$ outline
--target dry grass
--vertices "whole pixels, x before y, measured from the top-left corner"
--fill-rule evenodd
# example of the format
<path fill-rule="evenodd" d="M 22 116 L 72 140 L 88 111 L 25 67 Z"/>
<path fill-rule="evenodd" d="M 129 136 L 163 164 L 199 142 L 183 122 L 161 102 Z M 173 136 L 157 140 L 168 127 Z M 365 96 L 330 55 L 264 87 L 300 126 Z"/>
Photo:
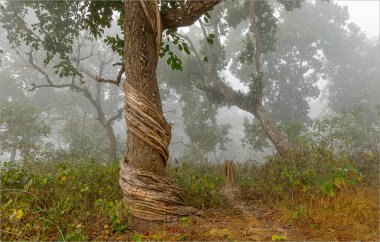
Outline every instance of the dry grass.
<path fill-rule="evenodd" d="M 290 201 L 283 201 L 278 204 L 277 208 L 281 211 L 283 223 L 290 223 L 303 230 L 308 239 L 327 240 L 379 240 L 379 188 L 376 186 L 357 186 L 357 187 L 338 191 L 333 198 L 327 197 L 314 197 L 308 198 L 300 196 L 295 203 Z M 304 212 L 298 214 L 295 219 L 295 215 L 299 210 L 300 206 L 304 206 Z"/>

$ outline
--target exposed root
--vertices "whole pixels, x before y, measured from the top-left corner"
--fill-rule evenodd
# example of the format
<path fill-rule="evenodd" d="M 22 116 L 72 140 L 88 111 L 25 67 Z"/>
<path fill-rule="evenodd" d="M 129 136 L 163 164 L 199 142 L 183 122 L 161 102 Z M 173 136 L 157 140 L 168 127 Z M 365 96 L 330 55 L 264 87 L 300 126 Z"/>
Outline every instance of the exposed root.
<path fill-rule="evenodd" d="M 192 215 L 198 212 L 194 207 L 184 206 L 184 194 L 170 179 L 155 174 L 151 172 L 135 169 L 122 160 L 120 163 L 120 178 L 119 182 L 123 192 L 124 199 L 127 203 L 128 207 L 131 211 L 134 217 L 148 221 L 164 221 L 168 222 L 173 221 L 181 217 Z"/>

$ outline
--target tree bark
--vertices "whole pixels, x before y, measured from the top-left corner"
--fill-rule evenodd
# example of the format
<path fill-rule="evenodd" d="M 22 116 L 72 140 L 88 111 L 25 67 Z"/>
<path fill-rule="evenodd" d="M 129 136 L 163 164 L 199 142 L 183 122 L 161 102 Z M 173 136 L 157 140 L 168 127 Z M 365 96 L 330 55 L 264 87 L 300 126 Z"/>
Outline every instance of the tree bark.
<path fill-rule="evenodd" d="M 259 121 L 261 126 L 265 132 L 267 136 L 271 141 L 277 150 L 280 154 L 284 154 L 290 149 L 292 145 L 281 131 L 276 128 L 263 106 L 263 95 L 262 88 L 259 92 L 257 97 L 254 98 L 258 100 L 253 106 L 252 112 Z M 253 81 L 262 81 L 262 77 L 263 75 L 261 59 L 262 55 L 261 42 L 261 37 L 257 25 L 257 15 L 256 13 L 257 9 L 256 5 L 256 1 L 251 1 L 251 29 L 254 35 L 255 43 L 255 67 L 257 80 Z"/>
<path fill-rule="evenodd" d="M 162 113 L 161 99 L 159 93 L 158 85 L 156 75 L 156 71 L 158 59 L 156 48 L 156 37 L 146 17 L 140 1 L 127 1 L 124 2 L 125 10 L 125 24 L 124 26 L 125 54 L 124 58 L 125 62 L 125 68 L 126 84 L 128 83 L 135 89 L 145 95 Z M 138 137 L 133 134 L 132 132 L 128 131 L 126 160 L 129 165 L 135 168 L 153 172 L 159 175 L 165 175 L 165 162 L 157 150 L 154 149 Z M 124 85 L 124 92 L 127 93 L 127 85 Z"/>
<path fill-rule="evenodd" d="M 266 135 L 270 140 L 275 147 L 278 153 L 282 155 L 288 153 L 286 152 L 290 150 L 291 144 L 281 131 L 279 131 L 273 123 L 267 112 L 261 104 L 257 104 L 252 107 L 252 109 L 251 113 L 259 120 L 260 124 L 264 131 Z"/>
<path fill-rule="evenodd" d="M 13 147 L 11 151 L 10 160 L 10 162 L 14 162 L 15 161 L 17 149 L 14 147 Z"/>
<path fill-rule="evenodd" d="M 114 132 L 114 131 L 111 124 L 106 124 L 108 125 L 104 126 L 106 130 L 108 142 L 109 142 L 109 155 L 110 159 L 116 159 L 117 155 L 116 150 L 116 138 Z"/>

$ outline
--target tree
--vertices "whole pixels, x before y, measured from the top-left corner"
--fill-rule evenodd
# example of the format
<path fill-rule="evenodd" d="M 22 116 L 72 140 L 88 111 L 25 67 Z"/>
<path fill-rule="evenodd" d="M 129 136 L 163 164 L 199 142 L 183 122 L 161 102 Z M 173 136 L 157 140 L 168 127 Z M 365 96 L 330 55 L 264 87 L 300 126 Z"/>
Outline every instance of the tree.
<path fill-rule="evenodd" d="M 271 6 L 265 1 L 259 1 L 256 6 L 256 1 L 247 1 L 243 4 L 238 4 L 238 8 L 242 7 L 246 9 L 242 13 L 245 17 L 250 19 L 249 27 L 253 33 L 254 40 L 257 44 L 249 45 L 253 48 L 246 48 L 245 52 L 250 58 L 250 74 L 244 82 L 248 84 L 249 88 L 249 92 L 245 93 L 233 89 L 221 76 L 221 72 L 227 65 L 224 57 L 225 47 L 221 42 L 221 36 L 226 35 L 227 29 L 227 24 L 223 19 L 228 17 L 222 8 L 212 13 L 208 24 L 200 21 L 201 34 L 206 43 L 197 48 L 188 36 L 179 35 L 188 42 L 190 50 L 195 53 L 195 59 L 199 66 L 190 65 L 192 69 L 197 68 L 197 70 L 191 78 L 197 88 L 206 92 L 211 102 L 220 105 L 235 106 L 254 115 L 259 121 L 266 135 L 272 142 L 278 152 L 283 154 L 289 150 L 293 145 L 276 127 L 265 110 L 263 104 L 263 73 L 261 61 L 262 56 L 262 52 L 266 53 L 270 51 L 274 44 L 273 34 L 276 29 L 276 23 Z M 287 10 L 297 7 L 298 0 L 294 4 L 286 5 Z M 260 46 L 263 41 L 263 48 Z"/>
<path fill-rule="evenodd" d="M 156 71 L 162 34 L 162 30 L 173 29 L 183 26 L 190 25 L 204 13 L 216 5 L 220 1 L 211 1 L 163 2 L 160 13 L 157 1 L 142 1 L 108 2 L 87 1 L 83 2 L 8 2 L 1 5 L 2 11 L 2 21 L 8 32 L 8 39 L 16 45 L 23 41 L 34 49 L 43 48 L 47 54 L 43 64 L 48 64 L 54 57 L 58 57 L 59 61 L 54 67 L 60 76 L 72 76 L 73 79 L 82 77 L 81 73 L 72 65 L 71 60 L 73 41 L 83 29 L 89 30 L 94 37 L 101 37 L 105 27 L 110 27 L 114 10 L 120 13 L 118 23 L 124 32 L 124 54 L 120 45 L 120 37 L 110 37 L 106 40 L 118 53 L 123 55 L 126 79 L 124 90 L 127 102 L 125 113 L 128 128 L 127 153 L 125 159 L 121 163 L 121 177 L 120 181 L 124 194 L 124 198 L 135 216 L 142 219 L 153 220 L 173 219 L 174 217 L 196 212 L 193 208 L 183 208 L 183 193 L 164 177 L 170 139 L 170 127 L 163 116 L 161 104 L 156 77 Z M 33 9 L 38 21 L 30 25 L 24 21 L 27 12 L 27 8 Z M 169 54 L 170 58 L 176 60 L 174 56 Z"/>
<path fill-rule="evenodd" d="M 349 33 L 345 34 L 351 37 L 341 39 L 340 44 L 344 48 L 343 52 L 348 53 L 348 58 L 343 59 L 333 58 L 327 65 L 329 66 L 329 70 L 328 74 L 329 82 L 327 87 L 328 93 L 327 97 L 328 105 L 333 111 L 338 112 L 362 106 L 374 106 L 380 104 L 379 98 L 380 94 L 380 59 L 378 54 L 380 49 L 378 43 L 372 43 L 367 40 L 362 39 L 354 44 L 351 49 L 348 42 L 352 41 L 353 35 L 360 36 L 359 30 L 354 25 L 349 25 L 348 28 Z M 335 50 L 331 50 L 330 55 L 339 56 L 342 52 Z"/>
<path fill-rule="evenodd" d="M 265 106 L 275 121 L 277 126 L 290 137 L 299 136 L 310 122 L 308 115 L 309 103 L 309 98 L 316 98 L 319 94 L 319 89 L 316 85 L 318 81 L 323 80 L 329 83 L 326 88 L 329 107 L 336 112 L 359 105 L 374 105 L 378 104 L 377 100 L 379 73 L 377 68 L 379 59 L 377 54 L 378 46 L 367 43 L 368 41 L 355 24 L 348 22 L 349 16 L 346 8 L 334 3 L 317 1 L 316 3 L 304 3 L 301 9 L 296 9 L 290 12 L 280 11 L 280 21 L 276 35 L 276 45 L 275 50 L 263 56 L 263 60 L 265 64 L 264 86 Z M 260 129 L 259 125 L 256 121 L 251 122 L 247 120 L 245 124 L 246 136 L 243 141 L 257 148 L 268 146 L 265 135 Z M 231 65 L 234 74 L 240 79 L 249 78 L 249 64 L 240 64 Z M 229 43 L 238 51 L 240 47 L 233 40 Z M 237 31 L 244 31 L 240 23 Z M 232 55 L 236 60 L 239 56 L 234 56 L 232 51 Z"/>
<path fill-rule="evenodd" d="M 96 42 L 86 40 L 86 36 L 82 36 L 77 39 L 73 45 L 73 54 L 69 63 L 74 66 L 76 70 L 83 75 L 83 79 L 76 79 L 63 76 L 59 77 L 54 74 L 50 65 L 41 65 L 45 58 L 43 50 L 34 50 L 24 46 L 19 46 L 16 51 L 17 55 L 13 55 L 13 60 L 20 65 L 24 65 L 26 67 L 20 70 L 15 68 L 11 71 L 13 76 L 18 76 L 18 79 L 23 79 L 24 84 L 28 86 L 31 92 L 35 92 L 39 89 L 43 88 L 68 89 L 84 96 L 91 105 L 88 109 L 93 109 L 97 112 L 95 118 L 101 125 L 105 131 L 108 142 L 108 157 L 111 159 L 116 159 L 116 137 L 112 126 L 114 121 L 122 117 L 122 109 L 115 107 L 114 103 L 120 101 L 119 94 L 113 89 L 100 84 L 105 81 L 102 77 L 105 73 L 106 66 L 113 60 L 113 55 L 106 56 L 103 51 L 98 50 L 97 54 L 94 54 L 94 49 L 102 49 L 102 45 Z M 121 67 L 117 79 L 120 83 L 123 70 Z M 112 95 L 107 99 L 104 97 L 106 92 Z M 28 72 L 26 75 L 25 70 L 32 71 L 33 75 Z M 19 58 L 15 59 L 18 54 Z M 109 105 L 110 102 L 113 106 Z M 91 111 L 86 112 L 91 113 Z"/>
<path fill-rule="evenodd" d="M 124 90 L 126 102 L 125 113 L 128 129 L 127 152 L 125 159 L 121 162 L 120 181 L 125 199 L 135 217 L 150 220 L 169 220 L 196 212 L 193 208 L 183 207 L 183 193 L 164 176 L 171 134 L 169 125 L 163 116 L 156 74 L 157 64 L 159 57 L 168 56 L 167 63 L 174 69 L 182 69 L 181 60 L 165 45 L 161 45 L 162 32 L 165 32 L 165 39 L 174 43 L 180 49 L 186 50 L 179 42 L 175 30 L 180 27 L 191 25 L 204 14 L 218 4 L 219 0 L 190 1 L 162 1 L 160 7 L 157 1 L 126 1 L 103 2 L 92 1 L 78 2 L 12 2 L 2 5 L 2 20 L 8 32 L 8 39 L 17 45 L 23 42 L 34 49 L 43 48 L 46 52 L 45 65 L 56 58 L 60 61 L 54 67 L 60 76 L 68 76 L 81 79 L 82 75 L 71 62 L 73 40 L 84 30 L 88 30 L 94 38 L 102 38 L 105 28 L 110 28 L 113 16 L 118 16 L 117 22 L 124 34 L 124 40 L 117 36 L 107 36 L 106 41 L 122 58 L 126 79 Z M 217 86 L 197 86 L 202 90 L 224 97 L 228 102 L 254 114 L 260 121 L 263 128 L 280 153 L 289 150 L 289 143 L 284 135 L 276 129 L 263 107 L 261 54 L 269 50 L 273 42 L 264 40 L 272 39 L 275 31 L 274 11 L 266 1 L 252 1 L 243 18 L 250 16 L 251 28 L 255 41 L 254 64 L 250 84 L 250 92 L 246 95 L 235 91 L 217 78 L 215 68 L 210 72 Z M 279 1 L 287 10 L 300 6 L 300 0 L 290 1 Z M 24 20 L 31 8 L 39 21 L 29 24 Z M 215 34 L 206 36 L 209 43 L 213 43 Z"/>
<path fill-rule="evenodd" d="M 32 155 L 33 151 L 37 151 L 44 142 L 44 138 L 50 133 L 50 127 L 45 122 L 43 113 L 37 108 L 32 105 L 25 103 L 10 101 L 0 101 L 0 149 L 6 151 L 11 151 L 10 161 L 14 161 L 18 150 L 21 152 L 21 157 L 26 158 Z"/>

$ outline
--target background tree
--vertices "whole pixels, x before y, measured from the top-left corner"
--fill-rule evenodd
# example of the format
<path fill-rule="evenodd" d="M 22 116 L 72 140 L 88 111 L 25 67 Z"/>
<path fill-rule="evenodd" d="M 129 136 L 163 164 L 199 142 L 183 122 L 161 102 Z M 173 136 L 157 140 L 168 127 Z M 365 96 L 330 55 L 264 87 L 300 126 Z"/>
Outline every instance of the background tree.
<path fill-rule="evenodd" d="M 44 143 L 44 139 L 50 132 L 50 127 L 44 122 L 44 114 L 37 108 L 32 105 L 26 103 L 11 101 L 0 101 L 0 149 L 3 151 L 11 151 L 10 161 L 14 161 L 18 150 L 22 158 L 25 159 L 32 155 L 32 153 L 37 151 Z"/>
<path fill-rule="evenodd" d="M 18 80 L 26 86 L 28 91 L 36 92 L 37 89 L 46 88 L 62 89 L 64 88 L 80 94 L 86 99 L 76 99 L 80 102 L 86 102 L 77 106 L 87 106 L 87 110 L 82 111 L 88 114 L 98 121 L 104 129 L 107 138 L 108 148 L 108 157 L 112 159 L 116 159 L 116 138 L 114 130 L 112 126 L 114 121 L 121 118 L 122 109 L 117 107 L 119 102 L 121 102 L 120 91 L 109 84 L 101 84 L 103 76 L 111 75 L 106 67 L 114 60 L 112 54 L 106 56 L 104 48 L 100 43 L 93 41 L 89 41 L 87 36 L 82 36 L 73 43 L 73 52 L 70 62 L 82 77 L 77 79 L 73 78 L 55 75 L 54 70 L 54 64 L 49 65 L 43 64 L 44 58 L 44 50 L 33 50 L 23 45 L 19 45 L 15 51 L 10 50 L 6 53 L 18 53 L 12 58 L 14 62 L 23 67 L 22 69 L 10 68 L 10 74 L 17 77 Z M 47 101 L 38 93 L 36 99 L 40 99 L 41 104 Z M 122 70 L 118 75 L 117 80 L 121 81 Z M 58 109 L 59 103 L 55 103 L 54 107 Z M 96 54 L 94 54 L 94 49 L 98 49 Z M 61 106 L 61 110 L 68 107 Z M 58 115 L 60 110 L 55 110 Z M 66 118 L 59 115 L 61 119 Z M 32 71 L 33 75 L 29 72 Z"/>
<path fill-rule="evenodd" d="M 269 98 L 266 101 L 266 106 L 280 128 L 291 137 L 298 137 L 310 123 L 309 112 L 309 99 L 318 97 L 321 80 L 328 83 L 326 88 L 329 105 L 336 112 L 342 111 L 343 109 L 366 103 L 376 104 L 376 101 L 364 100 L 371 99 L 378 90 L 376 80 L 377 73 L 375 66 L 371 67 L 369 59 L 375 64 L 379 60 L 373 55 L 365 62 L 365 46 L 370 46 L 365 43 L 365 38 L 354 24 L 348 22 L 348 14 L 347 9 L 334 3 L 324 2 L 304 3 L 302 8 L 288 12 L 282 11 L 280 17 L 281 21 L 276 36 L 278 44 L 275 51 L 264 55 L 266 74 L 265 87 L 264 91 Z M 268 143 L 265 139 L 265 134 L 261 131 L 257 122 L 246 120 L 245 125 L 246 135 L 243 141 L 257 148 L 268 147 Z M 232 71 L 240 78 L 248 75 L 247 66 L 232 65 Z M 358 91 L 353 91 L 355 84 Z M 291 104 L 285 107 L 282 103 Z M 296 107 L 291 110 L 287 107 Z M 374 45 L 372 50 L 377 49 Z"/>
<path fill-rule="evenodd" d="M 373 43 L 363 38 L 354 46 L 350 46 L 350 40 L 356 36 L 361 35 L 358 28 L 353 25 L 349 25 L 348 28 L 350 32 L 345 34 L 352 35 L 354 36 L 347 38 L 341 38 L 340 45 L 346 49 L 340 50 L 348 54 L 347 59 L 339 59 L 335 58 L 328 63 L 329 70 L 328 74 L 329 82 L 327 87 L 328 95 L 326 95 L 328 105 L 333 111 L 338 112 L 365 105 L 366 106 L 374 106 L 380 104 L 378 97 L 380 94 L 380 82 L 379 78 L 380 74 L 380 59 L 378 54 L 380 49 L 378 43 Z M 341 55 L 340 51 L 338 53 L 329 53 L 335 55 Z M 334 52 L 337 50 L 331 50 Z"/>

